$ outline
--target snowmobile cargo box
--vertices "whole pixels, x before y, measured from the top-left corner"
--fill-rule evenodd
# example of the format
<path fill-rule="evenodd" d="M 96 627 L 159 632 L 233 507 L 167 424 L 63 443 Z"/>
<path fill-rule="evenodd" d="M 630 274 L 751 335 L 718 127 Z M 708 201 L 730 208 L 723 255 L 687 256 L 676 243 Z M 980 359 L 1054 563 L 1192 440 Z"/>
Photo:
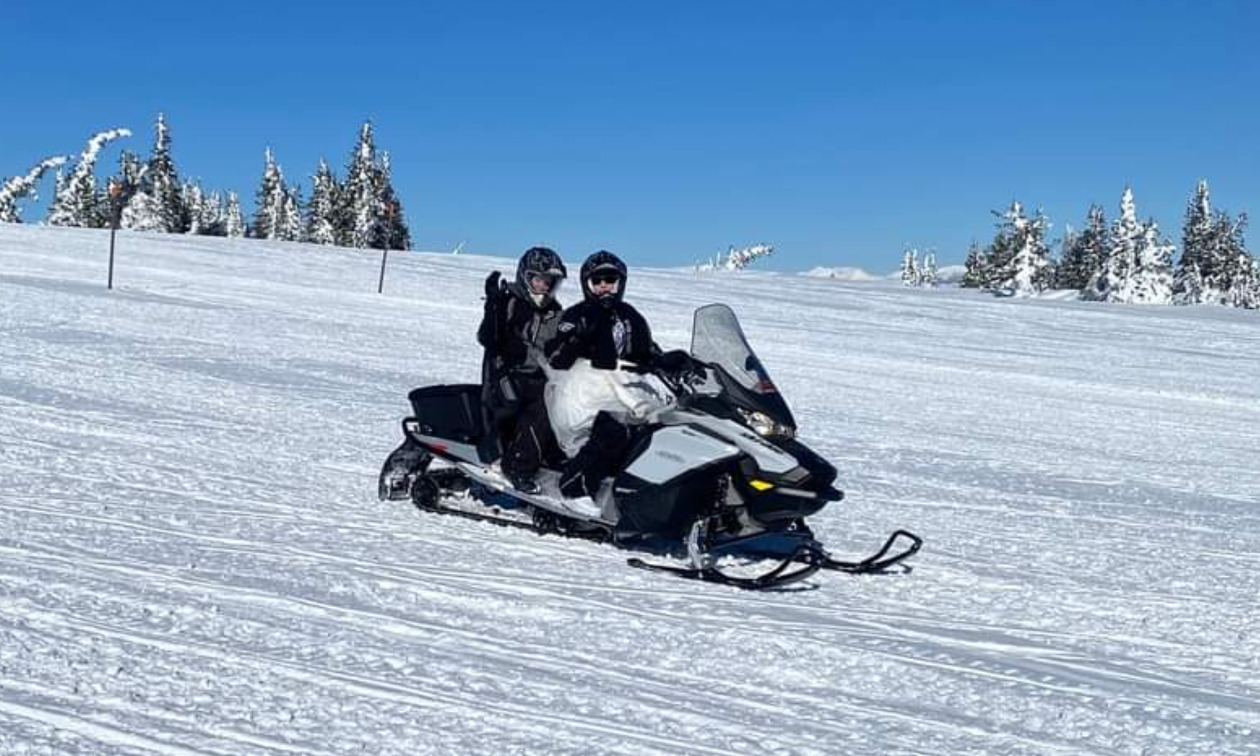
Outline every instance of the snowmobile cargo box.
<path fill-rule="evenodd" d="M 484 435 L 480 394 L 481 386 L 474 384 L 423 386 L 411 391 L 408 397 L 413 409 L 414 417 L 420 422 L 420 431 L 426 435 L 440 437 L 476 445 Z"/>

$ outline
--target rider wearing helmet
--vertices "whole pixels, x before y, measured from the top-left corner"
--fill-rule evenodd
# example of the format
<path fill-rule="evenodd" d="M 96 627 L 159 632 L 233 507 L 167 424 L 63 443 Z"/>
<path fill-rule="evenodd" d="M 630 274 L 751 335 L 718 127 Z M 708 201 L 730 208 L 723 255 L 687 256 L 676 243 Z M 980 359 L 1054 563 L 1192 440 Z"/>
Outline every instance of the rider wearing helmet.
<path fill-rule="evenodd" d="M 556 338 L 547 345 L 546 349 L 551 367 L 568 370 L 578 358 L 587 358 L 595 368 L 612 370 L 617 368 L 619 359 L 647 367 L 659 351 L 654 347 L 648 323 L 635 308 L 624 302 L 628 268 L 617 256 L 607 251 L 599 251 L 587 258 L 579 270 L 584 300 L 563 312 Z"/>
<path fill-rule="evenodd" d="M 561 317 L 557 335 L 545 347 L 551 368 L 568 371 L 579 358 L 587 359 L 593 367 L 602 370 L 617 370 L 621 362 L 633 363 L 641 368 L 651 367 L 662 353 L 654 343 L 647 322 L 635 308 L 623 301 L 628 273 L 626 265 L 610 251 L 599 251 L 587 258 L 579 271 L 584 300 L 566 309 Z M 613 473 L 629 446 L 631 439 L 631 430 L 608 412 L 600 411 L 594 419 L 589 438 L 561 472 L 560 489 L 565 496 L 573 499 L 594 496 L 603 478 Z"/>
<path fill-rule="evenodd" d="M 494 419 L 503 448 L 502 469 L 516 489 L 532 494 L 540 492 L 535 477 L 544 459 L 552 453 L 555 443 L 543 398 L 546 379 L 541 362 L 542 349 L 556 334 L 562 309 L 555 297 L 555 291 L 568 274 L 559 255 L 547 247 L 532 247 L 523 254 L 518 264 L 515 280 L 510 283 L 502 280 L 499 271 L 492 272 L 485 280 L 485 313 L 478 331 L 478 341 L 486 349 L 483 364 L 483 404 Z"/>

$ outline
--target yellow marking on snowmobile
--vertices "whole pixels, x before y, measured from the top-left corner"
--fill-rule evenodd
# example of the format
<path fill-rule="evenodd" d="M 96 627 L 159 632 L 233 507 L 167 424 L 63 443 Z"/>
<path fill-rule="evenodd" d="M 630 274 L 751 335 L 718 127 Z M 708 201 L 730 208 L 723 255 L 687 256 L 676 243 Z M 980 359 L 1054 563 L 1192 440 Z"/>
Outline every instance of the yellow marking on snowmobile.
<path fill-rule="evenodd" d="M 775 487 L 772 483 L 758 479 L 751 479 L 749 482 L 750 486 L 759 491 L 765 491 Z"/>

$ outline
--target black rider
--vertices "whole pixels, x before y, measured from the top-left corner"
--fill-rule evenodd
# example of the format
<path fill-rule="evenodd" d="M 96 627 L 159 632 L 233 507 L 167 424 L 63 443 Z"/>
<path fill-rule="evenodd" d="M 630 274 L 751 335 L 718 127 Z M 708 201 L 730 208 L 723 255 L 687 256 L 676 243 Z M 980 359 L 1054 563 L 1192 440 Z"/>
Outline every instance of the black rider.
<path fill-rule="evenodd" d="M 514 487 L 524 493 L 537 494 L 540 490 L 535 478 L 542 463 L 555 449 L 554 435 L 548 420 L 544 399 L 546 380 L 541 364 L 543 347 L 556 335 L 562 308 L 555 298 L 555 291 L 568 272 L 555 251 L 545 247 L 532 247 L 523 254 L 518 264 L 515 280 L 511 284 L 501 280 L 499 271 L 492 272 L 485 281 L 485 313 L 478 331 L 478 341 L 486 349 L 483 364 L 483 402 L 494 419 L 503 446 L 502 469 Z"/>
<path fill-rule="evenodd" d="M 653 341 L 648 323 L 635 308 L 623 301 L 627 277 L 627 267 L 618 257 L 607 251 L 599 251 L 587 258 L 579 271 L 584 300 L 566 309 L 561 318 L 556 337 L 546 345 L 546 351 L 551 367 L 562 370 L 570 369 L 578 358 L 586 358 L 596 369 L 615 370 L 620 361 L 633 363 L 643 370 L 661 361 L 662 353 Z M 595 418 L 588 441 L 566 465 L 560 474 L 561 493 L 570 498 L 594 496 L 603 478 L 614 473 L 631 442 L 631 430 L 607 412 L 600 412 Z"/>

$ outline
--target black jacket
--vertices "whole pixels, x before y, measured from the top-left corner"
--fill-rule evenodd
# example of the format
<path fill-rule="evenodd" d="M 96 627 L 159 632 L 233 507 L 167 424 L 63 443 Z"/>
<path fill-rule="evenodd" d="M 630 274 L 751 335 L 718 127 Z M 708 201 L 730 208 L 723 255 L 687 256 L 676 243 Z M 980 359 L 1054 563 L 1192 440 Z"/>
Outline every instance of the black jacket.
<path fill-rule="evenodd" d="M 483 319 L 478 330 L 478 341 L 486 350 L 487 366 L 493 375 L 500 376 L 506 373 L 523 374 L 537 374 L 541 379 L 541 366 L 530 360 L 531 347 L 541 356 L 544 347 L 556 334 L 562 308 L 553 298 L 548 297 L 540 304 L 536 304 L 517 283 L 503 285 L 492 299 L 488 298 Z"/>
<path fill-rule="evenodd" d="M 551 366 L 558 369 L 569 369 L 579 357 L 588 359 L 595 368 L 616 369 L 619 358 L 645 367 L 650 366 L 660 351 L 653 342 L 649 326 L 641 314 L 630 305 L 620 301 L 607 306 L 594 299 L 587 299 L 566 309 L 560 319 L 557 335 L 546 344 L 545 352 Z"/>

